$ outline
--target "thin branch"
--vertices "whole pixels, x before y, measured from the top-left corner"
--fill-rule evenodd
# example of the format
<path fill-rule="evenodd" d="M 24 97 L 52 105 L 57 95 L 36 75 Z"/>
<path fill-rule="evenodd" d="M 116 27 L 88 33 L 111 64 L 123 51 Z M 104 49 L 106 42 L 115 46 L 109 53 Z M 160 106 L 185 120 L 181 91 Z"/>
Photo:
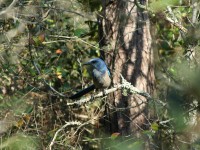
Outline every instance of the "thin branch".
<path fill-rule="evenodd" d="M 42 44 L 49 44 L 62 42 L 66 43 L 66 40 L 58 40 L 54 41 L 42 42 Z"/>
<path fill-rule="evenodd" d="M 62 97 L 67 97 L 67 96 L 59 92 L 55 89 L 43 78 L 42 79 L 43 81 L 53 92 Z M 33 61 L 34 66 L 37 71 L 38 75 L 41 75 L 41 73 L 35 61 Z"/>
<path fill-rule="evenodd" d="M 100 48 L 96 46 L 87 42 L 80 38 L 76 36 L 71 37 L 67 36 L 57 35 L 49 35 L 50 37 L 59 38 L 69 39 L 73 39 L 78 40 L 88 45 L 97 49 L 98 49 Z"/>
<path fill-rule="evenodd" d="M 180 24 L 176 22 L 172 19 L 168 17 L 164 18 L 168 21 L 181 30 L 185 33 L 187 33 L 187 29 Z"/>
<path fill-rule="evenodd" d="M 74 126 L 75 124 L 76 126 L 83 126 L 83 124 L 81 122 L 66 122 L 66 124 L 62 126 L 61 128 L 56 131 L 56 133 L 55 133 L 53 138 L 50 144 L 49 144 L 49 150 L 52 150 L 52 147 L 54 145 L 56 139 L 60 131 L 60 132 L 65 129 L 67 126 Z M 85 125 L 85 124 L 84 125 Z"/>
<path fill-rule="evenodd" d="M 18 1 L 19 0 L 13 0 L 11 4 L 4 10 L 0 12 L 0 16 L 3 15 L 7 14 L 12 8 L 13 10 L 13 8 Z"/>
<path fill-rule="evenodd" d="M 86 17 L 86 16 L 78 12 L 73 11 L 65 9 L 55 8 L 44 6 L 34 6 L 32 7 L 39 8 L 49 8 L 53 10 L 63 11 L 64 12 L 72 13 L 78 15 L 82 17 Z"/>
<path fill-rule="evenodd" d="M 162 124 L 163 125 L 168 123 L 174 120 L 174 118 L 170 118 L 170 119 L 158 122 L 160 123 L 158 124 Z"/>

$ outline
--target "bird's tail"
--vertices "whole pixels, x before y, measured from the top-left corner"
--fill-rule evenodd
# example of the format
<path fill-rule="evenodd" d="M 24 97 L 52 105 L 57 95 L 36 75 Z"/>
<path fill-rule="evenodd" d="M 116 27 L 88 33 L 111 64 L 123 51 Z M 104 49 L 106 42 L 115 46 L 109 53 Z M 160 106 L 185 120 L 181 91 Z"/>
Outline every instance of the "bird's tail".
<path fill-rule="evenodd" d="M 95 85 L 94 84 L 90 86 L 85 89 L 84 89 L 73 95 L 68 98 L 72 99 L 76 99 L 86 94 L 95 89 Z"/>

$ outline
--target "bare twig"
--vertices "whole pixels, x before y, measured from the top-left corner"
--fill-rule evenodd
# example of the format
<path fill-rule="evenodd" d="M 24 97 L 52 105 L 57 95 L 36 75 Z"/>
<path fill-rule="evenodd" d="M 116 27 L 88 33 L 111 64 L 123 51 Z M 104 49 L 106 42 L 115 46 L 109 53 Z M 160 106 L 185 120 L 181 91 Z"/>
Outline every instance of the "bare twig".
<path fill-rule="evenodd" d="M 96 46 L 87 42 L 80 38 L 76 36 L 71 37 L 67 36 L 57 35 L 48 35 L 51 37 L 58 38 L 69 39 L 73 39 L 78 40 L 88 45 L 97 49 L 98 49 L 100 48 Z"/>
<path fill-rule="evenodd" d="M 89 123 L 90 122 L 87 122 L 83 124 L 80 122 L 75 122 L 77 121 L 73 122 L 66 122 L 65 126 L 64 124 L 60 129 L 58 129 L 54 135 L 54 136 L 50 144 L 49 145 L 49 150 L 52 150 L 52 146 L 53 146 L 57 137 L 59 133 L 60 132 L 66 128 L 66 127 L 71 126 L 81 126 L 81 127 Z"/>
<path fill-rule="evenodd" d="M 55 89 L 43 78 L 42 81 L 43 79 L 43 81 L 53 92 L 62 97 L 67 97 L 67 96 L 59 92 Z M 34 66 L 37 71 L 38 75 L 41 75 L 41 73 L 35 61 L 33 61 Z"/>
<path fill-rule="evenodd" d="M 3 15 L 7 14 L 15 5 L 18 1 L 19 0 L 13 0 L 11 4 L 4 10 L 0 12 L 0 16 Z"/>
<path fill-rule="evenodd" d="M 175 26 L 181 30 L 185 33 L 187 33 L 187 29 L 180 24 L 169 17 L 164 18 L 169 22 L 173 24 Z"/>

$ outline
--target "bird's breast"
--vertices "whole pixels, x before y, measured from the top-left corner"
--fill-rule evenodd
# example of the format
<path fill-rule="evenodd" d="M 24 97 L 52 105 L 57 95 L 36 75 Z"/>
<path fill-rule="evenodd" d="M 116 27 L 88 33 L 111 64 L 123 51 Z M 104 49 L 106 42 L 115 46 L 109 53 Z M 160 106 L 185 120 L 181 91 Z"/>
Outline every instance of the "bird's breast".
<path fill-rule="evenodd" d="M 92 72 L 93 80 L 94 84 L 96 88 L 106 88 L 110 86 L 111 82 L 110 75 L 109 77 L 108 71 L 103 72 L 103 73 L 95 69 L 94 68 Z"/>

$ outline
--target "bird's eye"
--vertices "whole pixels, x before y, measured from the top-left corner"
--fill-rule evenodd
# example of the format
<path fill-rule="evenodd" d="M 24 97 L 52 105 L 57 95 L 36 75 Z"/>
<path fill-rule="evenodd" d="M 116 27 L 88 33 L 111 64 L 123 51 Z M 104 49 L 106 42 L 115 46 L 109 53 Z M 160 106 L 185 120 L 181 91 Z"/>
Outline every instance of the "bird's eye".
<path fill-rule="evenodd" d="M 94 64 L 97 62 L 95 60 L 91 62 Z"/>

